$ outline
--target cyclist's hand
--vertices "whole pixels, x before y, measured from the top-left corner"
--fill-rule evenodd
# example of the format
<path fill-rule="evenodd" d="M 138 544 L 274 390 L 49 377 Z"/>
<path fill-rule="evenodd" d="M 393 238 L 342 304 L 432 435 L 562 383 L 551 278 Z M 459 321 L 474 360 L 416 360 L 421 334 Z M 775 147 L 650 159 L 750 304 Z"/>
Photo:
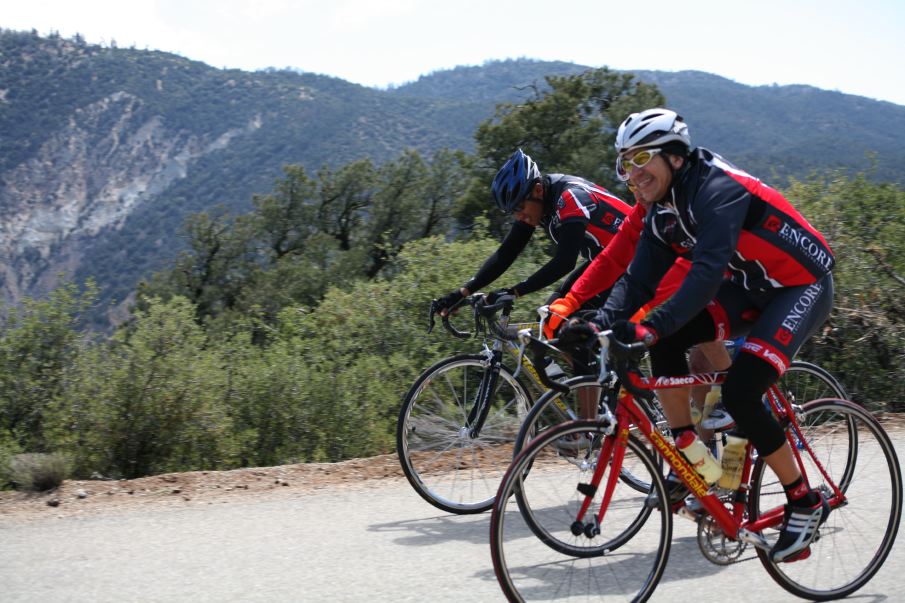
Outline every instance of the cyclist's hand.
<path fill-rule="evenodd" d="M 563 322 L 567 318 L 579 308 L 580 304 L 576 298 L 569 292 L 563 297 L 556 300 L 549 304 L 550 313 L 544 326 L 544 336 L 548 339 L 552 339 Z"/>
<path fill-rule="evenodd" d="M 571 358 L 575 370 L 579 372 L 588 372 L 596 357 L 598 328 L 592 323 L 582 321 L 578 319 L 570 319 L 562 328 L 559 335 L 557 346 Z"/>
<path fill-rule="evenodd" d="M 493 291 L 489 293 L 484 296 L 484 303 L 488 305 L 492 305 L 496 303 L 501 297 L 506 296 L 513 296 L 517 297 L 516 289 L 510 288 L 502 288 Z"/>
<path fill-rule="evenodd" d="M 460 289 L 457 289 L 442 297 L 437 300 L 434 307 L 442 316 L 447 316 L 452 311 L 453 311 L 462 303 L 464 296 Z"/>
<path fill-rule="evenodd" d="M 658 336 L 655 330 L 645 324 L 632 322 L 625 320 L 618 320 L 612 325 L 613 334 L 617 341 L 626 344 L 630 344 L 639 341 L 643 342 L 646 347 L 652 347 L 658 341 Z"/>

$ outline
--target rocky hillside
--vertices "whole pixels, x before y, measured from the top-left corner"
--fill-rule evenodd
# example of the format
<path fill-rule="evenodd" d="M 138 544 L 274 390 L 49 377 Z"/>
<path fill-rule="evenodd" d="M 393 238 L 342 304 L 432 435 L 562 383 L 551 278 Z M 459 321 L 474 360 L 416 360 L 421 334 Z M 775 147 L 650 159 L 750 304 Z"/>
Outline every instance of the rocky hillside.
<path fill-rule="evenodd" d="M 236 213 L 248 210 L 253 195 L 269 192 L 285 164 L 302 164 L 313 174 L 322 166 L 339 166 L 364 156 L 380 163 L 411 147 L 428 156 L 442 147 L 470 150 L 475 126 L 493 115 L 495 105 L 532 95 L 547 74 L 572 74 L 585 69 L 579 65 L 518 60 L 438 72 L 392 90 L 370 89 L 333 78 L 289 71 L 246 72 L 218 69 L 168 53 L 87 45 L 82 39 L 43 38 L 34 33 L 0 31 L 0 297 L 13 304 L 26 295 L 38 297 L 57 284 L 61 274 L 79 281 L 93 277 L 101 287 L 102 302 L 123 303 L 141 277 L 169 262 L 180 248 L 180 227 L 187 215 L 219 206 Z M 899 142 L 905 134 L 905 107 L 806 87 L 747 87 L 709 74 L 643 72 L 695 125 L 695 138 L 764 177 L 805 176 L 813 169 L 832 167 L 863 169 L 869 165 L 865 151 L 876 151 L 876 177 L 900 182 L 905 151 Z"/>

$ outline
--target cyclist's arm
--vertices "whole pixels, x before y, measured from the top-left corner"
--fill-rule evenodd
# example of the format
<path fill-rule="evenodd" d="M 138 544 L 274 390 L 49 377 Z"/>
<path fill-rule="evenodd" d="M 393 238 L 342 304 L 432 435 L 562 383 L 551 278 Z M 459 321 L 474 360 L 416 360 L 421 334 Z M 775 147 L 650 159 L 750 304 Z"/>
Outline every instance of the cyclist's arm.
<path fill-rule="evenodd" d="M 657 288 L 653 298 L 647 305 L 651 308 L 658 306 L 675 294 L 680 287 L 684 279 L 687 275 L 691 267 L 691 262 L 685 258 L 679 257 L 663 278 Z"/>
<path fill-rule="evenodd" d="M 640 239 L 629 267 L 614 286 L 603 308 L 598 311 L 596 321 L 610 327 L 616 320 L 629 318 L 639 309 L 653 298 L 657 288 L 666 273 L 675 265 L 676 253 L 668 247 L 655 239 L 645 230 Z"/>
<path fill-rule="evenodd" d="M 723 281 L 726 269 L 734 253 L 749 205 L 751 194 L 727 175 L 723 174 L 709 179 L 701 189 L 693 202 L 693 208 L 697 223 L 698 238 L 692 253 L 692 266 L 677 292 L 645 320 L 661 337 L 667 336 L 680 328 L 706 307 L 716 294 Z"/>
<path fill-rule="evenodd" d="M 647 210 L 638 202 L 628 215 L 615 236 L 604 249 L 594 259 L 578 280 L 572 286 L 570 291 L 577 301 L 582 304 L 596 295 L 610 288 L 626 270 L 634 255 L 636 246 L 643 228 L 643 220 Z"/>
<path fill-rule="evenodd" d="M 521 221 L 515 221 L 497 250 L 489 257 L 478 271 L 463 287 L 469 293 L 473 293 L 493 282 L 505 272 L 522 252 L 531 238 L 535 228 Z"/>
<path fill-rule="evenodd" d="M 517 284 L 514 288 L 519 296 L 537 291 L 553 284 L 572 271 L 575 266 L 584 242 L 584 236 L 587 226 L 587 221 L 574 220 L 562 224 L 557 233 L 558 244 L 555 255 L 543 266 L 525 280 Z"/>

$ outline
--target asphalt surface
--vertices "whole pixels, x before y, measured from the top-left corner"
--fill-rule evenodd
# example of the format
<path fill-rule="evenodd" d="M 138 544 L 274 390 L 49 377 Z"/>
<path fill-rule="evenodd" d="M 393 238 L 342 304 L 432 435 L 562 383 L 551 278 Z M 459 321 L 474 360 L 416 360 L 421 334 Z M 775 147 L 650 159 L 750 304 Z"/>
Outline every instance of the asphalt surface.
<path fill-rule="evenodd" d="M 451 517 L 428 505 L 403 481 L 393 479 L 365 487 L 324 491 L 277 499 L 253 499 L 180 508 L 146 507 L 121 510 L 104 515 L 27 520 L 0 517 L 0 600 L 7 602 L 106 601 L 168 602 L 173 601 L 503 601 L 492 570 L 488 544 L 489 514 Z M 670 565 L 652 600 L 666 602 L 699 598 L 738 601 L 801 601 L 774 584 L 752 553 L 746 553 L 741 562 L 721 568 L 704 560 L 697 547 L 693 522 L 676 519 Z M 905 601 L 905 545 L 901 537 L 881 570 L 872 581 L 850 599 L 865 603 Z"/>

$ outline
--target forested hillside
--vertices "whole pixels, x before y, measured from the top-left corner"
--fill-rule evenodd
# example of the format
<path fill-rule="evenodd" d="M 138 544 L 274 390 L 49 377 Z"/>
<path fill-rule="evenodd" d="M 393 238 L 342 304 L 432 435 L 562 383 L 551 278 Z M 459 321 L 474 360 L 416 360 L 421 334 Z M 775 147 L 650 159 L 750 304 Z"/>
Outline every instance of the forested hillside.
<path fill-rule="evenodd" d="M 548 77 L 542 90 L 523 103 L 504 105 L 474 130 L 474 153 L 442 151 L 427 158 L 412 150 L 380 163 L 365 159 L 313 172 L 301 164 L 287 165 L 268 192 L 254 196 L 250 212 L 214 210 L 191 214 L 183 230 L 187 247 L 140 286 L 131 318 L 107 338 L 86 331 L 83 321 L 101 301 L 95 288 L 72 284 L 55 288 L 47 300 L 25 300 L 21 308 L 11 308 L 0 336 L 0 478 L 23 487 L 21 474 L 3 469 L 24 464 L 22 453 L 45 454 L 35 468 L 65 467 L 74 476 L 132 477 L 163 472 L 337 460 L 391 452 L 400 399 L 421 371 L 447 353 L 479 350 L 479 340 L 454 340 L 440 331 L 426 334 L 428 301 L 461 285 L 497 246 L 501 215 L 487 204 L 486 184 L 495 167 L 518 144 L 545 166 L 571 173 L 583 173 L 613 187 L 613 129 L 626 113 L 665 101 L 656 87 L 602 68 L 572 76 Z M 905 326 L 902 309 L 905 268 L 905 194 L 900 186 L 836 172 L 789 185 L 787 195 L 825 235 L 836 253 L 836 306 L 830 320 L 803 350 L 802 356 L 831 370 L 857 401 L 876 412 L 905 411 Z M 537 269 L 546 259 L 540 235 L 498 285 L 512 285 Z M 541 291 L 519 300 L 515 319 L 531 320 L 547 292 Z"/>
<path fill-rule="evenodd" d="M 85 44 L 82 39 L 42 38 L 35 33 L 0 31 L 0 214 L 0 270 L 4 300 L 15 303 L 24 295 L 42 296 L 59 283 L 60 272 L 81 281 L 95 278 L 103 305 L 127 299 L 143 276 L 168 264 L 186 243 L 179 231 L 188 215 L 218 206 L 237 213 L 250 210 L 254 194 L 267 194 L 286 165 L 303 165 L 312 175 L 325 166 L 334 169 L 361 158 L 381 165 L 412 149 L 428 161 L 441 148 L 474 152 L 477 124 L 493 116 L 498 102 L 523 102 L 549 90 L 545 75 L 577 75 L 587 68 L 570 63 L 510 60 L 437 72 L 390 90 L 369 89 L 334 78 L 284 70 L 253 72 L 218 69 L 168 53 Z M 748 87 L 713 75 L 693 72 L 639 72 L 640 81 L 652 83 L 691 123 L 696 142 L 713 148 L 773 184 L 783 184 L 787 176 L 807 177 L 814 169 L 865 170 L 873 181 L 903 182 L 900 167 L 905 159 L 905 107 L 803 86 Z"/>
<path fill-rule="evenodd" d="M 901 107 L 809 89 L 750 89 L 704 74 L 632 74 L 557 64 L 567 75 L 545 75 L 542 62 L 511 61 L 438 73 L 391 91 L 369 90 L 329 78 L 286 72 L 248 73 L 218 70 L 171 55 L 85 45 L 82 41 L 6 32 L 1 35 L 0 142 L 7 157 L 0 178 L 3 287 L 21 295 L 4 307 L 0 343 L 0 480 L 20 484 L 5 468 L 24 453 L 52 454 L 74 476 L 134 477 L 151 473 L 345 459 L 392 451 L 400 398 L 422 370 L 451 351 L 477 351 L 481 342 L 425 333 L 428 301 L 460 286 L 494 250 L 508 219 L 488 204 L 487 182 L 512 149 L 522 147 L 547 171 L 581 174 L 625 195 L 613 173 L 615 128 L 630 112 L 670 103 L 665 94 L 683 80 L 694 84 L 687 101 L 695 112 L 722 93 L 727 105 L 722 112 L 686 113 L 697 141 L 746 152 L 751 163 L 782 172 L 781 155 L 800 158 L 796 180 L 775 183 L 825 236 L 837 256 L 835 312 L 801 354 L 833 372 L 857 401 L 876 412 L 904 411 L 905 389 L 905 192 L 897 179 L 882 180 L 880 160 L 902 152 L 881 144 L 902 132 Z M 836 150 L 878 144 L 877 169 L 853 174 L 857 161 L 811 175 L 812 157 L 833 158 Z M 511 286 L 546 262 L 546 239 L 539 234 L 498 285 Z M 112 300 L 132 294 L 117 328 L 98 324 Z M 520 298 L 515 319 L 532 320 L 547 291 Z M 829 126 L 859 108 L 870 114 L 863 128 Z M 763 97 L 748 104 L 735 96 L 746 91 Z M 496 84 L 503 103 L 484 98 Z M 840 103 L 821 111 L 826 94 Z M 786 92 L 797 100 L 786 106 L 777 101 Z"/>

